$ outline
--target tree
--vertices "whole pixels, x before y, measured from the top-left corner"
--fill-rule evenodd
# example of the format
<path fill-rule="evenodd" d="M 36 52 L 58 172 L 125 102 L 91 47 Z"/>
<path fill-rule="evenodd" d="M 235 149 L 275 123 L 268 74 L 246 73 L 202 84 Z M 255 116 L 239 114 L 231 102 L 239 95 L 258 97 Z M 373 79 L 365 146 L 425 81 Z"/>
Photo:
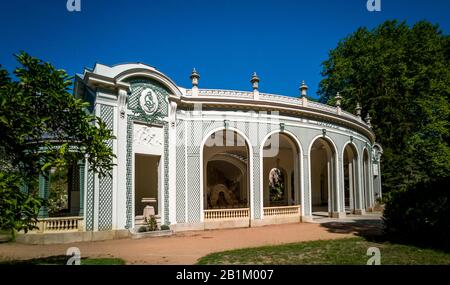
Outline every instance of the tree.
<path fill-rule="evenodd" d="M 437 215 L 431 216 L 431 211 L 412 210 L 427 196 L 427 207 L 438 209 L 440 213 L 449 212 L 449 189 L 431 189 L 448 185 L 450 172 L 449 124 L 450 108 L 449 98 L 450 90 L 450 36 L 444 35 L 439 26 L 422 20 L 411 27 L 404 22 L 387 21 L 374 29 L 360 28 L 355 32 L 339 42 L 336 48 L 330 51 L 328 60 L 324 61 L 322 73 L 324 77 L 320 84 L 318 93 L 322 102 L 334 103 L 335 94 L 339 91 L 343 98 L 343 108 L 353 110 L 358 101 L 362 104 L 364 110 L 363 117 L 368 111 L 372 118 L 372 125 L 378 141 L 382 144 L 384 150 L 383 161 L 383 191 L 387 193 L 385 219 L 388 231 L 398 233 L 398 229 L 407 234 L 422 232 L 416 236 L 423 236 L 425 229 L 448 231 L 448 219 Z M 420 219 L 426 226 L 414 227 Z"/>
<path fill-rule="evenodd" d="M 360 102 L 364 110 L 363 117 L 368 111 L 372 118 L 372 125 L 378 141 L 382 144 L 384 150 L 383 161 L 383 190 L 388 191 L 404 189 L 421 181 L 448 177 L 450 170 L 449 123 L 450 107 L 449 103 L 450 85 L 450 37 L 442 33 L 438 26 L 425 22 L 419 22 L 412 27 L 403 22 L 387 21 L 371 31 L 365 28 L 361 28 L 340 42 L 336 48 L 329 53 L 329 57 L 323 64 L 322 74 L 324 78 L 320 84 L 318 93 L 322 102 L 333 103 L 335 94 L 339 91 L 343 97 L 343 109 L 354 110 L 356 102 Z"/>
<path fill-rule="evenodd" d="M 35 208 L 43 202 L 36 198 L 36 192 L 29 186 L 29 191 L 23 199 L 18 192 L 17 185 L 28 186 L 34 183 L 39 174 L 47 174 L 48 170 L 54 167 L 63 167 L 71 163 L 87 159 L 90 169 L 102 176 L 108 175 L 113 166 L 114 155 L 111 148 L 105 142 L 114 138 L 102 120 L 87 111 L 88 103 L 76 98 L 71 94 L 72 78 L 63 70 L 58 70 L 49 63 L 42 61 L 23 52 L 15 56 L 20 65 L 14 70 L 15 80 L 11 79 L 8 72 L 0 67 L 0 167 L 1 179 L 0 184 L 1 194 L 0 201 L 7 197 L 22 206 L 14 207 L 6 203 L 1 204 L 0 213 L 13 212 L 10 223 L 1 223 L 0 228 L 11 230 L 31 229 L 36 221 L 38 212 Z M 25 198 L 35 202 L 28 205 L 22 203 Z"/>

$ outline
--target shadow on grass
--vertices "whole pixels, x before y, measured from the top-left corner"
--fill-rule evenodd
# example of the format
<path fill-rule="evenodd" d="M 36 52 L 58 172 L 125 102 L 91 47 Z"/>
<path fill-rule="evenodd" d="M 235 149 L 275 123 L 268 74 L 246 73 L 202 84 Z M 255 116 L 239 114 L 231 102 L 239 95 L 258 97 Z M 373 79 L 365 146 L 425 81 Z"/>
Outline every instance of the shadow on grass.
<path fill-rule="evenodd" d="M 322 227 L 326 228 L 328 232 L 335 233 L 340 233 L 347 234 L 352 233 L 363 238 L 367 241 L 383 243 L 390 243 L 395 244 L 410 245 L 425 249 L 433 249 L 446 252 L 450 252 L 450 248 L 440 245 L 443 243 L 436 243 L 426 239 L 426 237 L 422 237 L 411 235 L 403 235 L 399 234 L 395 235 L 386 233 L 384 227 L 382 219 L 378 220 L 368 219 L 358 220 L 341 222 L 337 221 L 320 223 Z"/>

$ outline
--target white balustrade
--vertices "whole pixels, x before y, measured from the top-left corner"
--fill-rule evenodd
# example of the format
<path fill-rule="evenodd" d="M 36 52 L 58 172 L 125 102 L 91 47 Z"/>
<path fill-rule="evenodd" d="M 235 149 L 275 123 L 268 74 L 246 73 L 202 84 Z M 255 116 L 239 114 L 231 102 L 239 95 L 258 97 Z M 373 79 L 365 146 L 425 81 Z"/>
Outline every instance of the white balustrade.
<path fill-rule="evenodd" d="M 235 209 L 224 209 L 208 210 L 204 210 L 204 219 L 207 220 L 231 220 L 236 219 L 249 218 L 249 208 L 239 208 Z"/>
<path fill-rule="evenodd" d="M 254 92 L 232 90 L 210 89 L 198 89 L 199 96 L 205 97 L 224 98 L 247 99 L 254 99 Z M 287 96 L 264 93 L 260 93 L 257 101 L 272 102 L 290 105 L 296 107 L 304 107 L 303 102 L 300 98 Z M 308 106 L 306 107 L 328 113 L 334 114 L 338 114 L 338 110 L 336 107 L 309 100 L 308 101 Z M 360 122 L 362 121 L 359 118 L 353 114 L 342 110 L 343 111 L 339 112 L 340 116 Z M 192 96 L 192 90 L 186 89 L 186 96 Z M 366 122 L 361 122 L 364 124 Z"/>
<path fill-rule="evenodd" d="M 298 205 L 296 206 L 292 206 L 272 207 L 266 207 L 263 209 L 264 213 L 264 216 L 299 216 L 300 214 L 300 206 Z"/>
<path fill-rule="evenodd" d="M 55 218 L 45 218 L 39 220 L 37 225 L 39 228 L 39 232 L 43 233 L 56 232 L 66 232 L 81 231 L 82 229 L 83 217 L 57 217 Z"/>

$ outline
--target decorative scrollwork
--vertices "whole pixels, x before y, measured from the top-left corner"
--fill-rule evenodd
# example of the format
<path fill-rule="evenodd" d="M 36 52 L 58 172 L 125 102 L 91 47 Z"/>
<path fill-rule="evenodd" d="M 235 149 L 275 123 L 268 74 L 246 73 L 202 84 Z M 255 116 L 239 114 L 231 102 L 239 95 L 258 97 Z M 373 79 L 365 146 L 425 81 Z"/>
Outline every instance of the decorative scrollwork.
<path fill-rule="evenodd" d="M 158 99 L 154 91 L 148 88 L 145 88 L 141 93 L 139 100 L 140 106 L 145 113 L 149 115 L 153 114 L 157 111 L 159 106 Z"/>

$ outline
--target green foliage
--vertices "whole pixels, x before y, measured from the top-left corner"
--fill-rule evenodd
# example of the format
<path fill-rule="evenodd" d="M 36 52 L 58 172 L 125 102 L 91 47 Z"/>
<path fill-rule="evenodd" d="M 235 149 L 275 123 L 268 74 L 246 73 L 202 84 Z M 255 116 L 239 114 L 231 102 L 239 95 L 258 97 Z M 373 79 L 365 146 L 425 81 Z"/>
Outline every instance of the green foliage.
<path fill-rule="evenodd" d="M 412 27 L 393 21 L 388 21 L 371 31 L 361 28 L 340 42 L 336 48 L 329 53 L 329 58 L 323 64 L 322 74 L 325 78 L 321 81 L 319 92 L 322 102 L 334 103 L 334 96 L 339 91 L 343 97 L 342 104 L 344 109 L 354 110 L 357 101 L 361 102 L 365 113 L 370 112 L 375 133 L 384 150 L 383 161 L 383 191 L 399 190 L 436 177 L 448 177 L 450 170 L 449 123 L 450 107 L 449 103 L 450 85 L 450 37 L 443 34 L 439 27 L 426 22 L 419 22 Z"/>
<path fill-rule="evenodd" d="M 146 226 L 142 226 L 138 228 L 138 232 L 140 233 L 145 232 L 147 232 L 147 227 Z"/>
<path fill-rule="evenodd" d="M 35 194 L 21 191 L 21 187 L 23 182 L 22 178 L 16 174 L 7 174 L 0 171 L 0 229 L 3 230 L 10 231 L 14 240 L 16 231 L 22 231 L 26 232 L 30 230 L 36 229 L 36 225 L 38 213 L 39 210 L 44 203 L 41 199 L 37 198 Z"/>
<path fill-rule="evenodd" d="M 86 111 L 89 104 L 75 97 L 69 92 L 73 81 L 64 70 L 57 70 L 51 64 L 41 61 L 23 52 L 15 56 L 21 66 L 13 70 L 18 81 L 11 80 L 6 71 L 0 69 L 0 143 L 1 147 L 0 152 L 7 164 L 0 166 L 2 170 L 16 168 L 30 177 L 53 167 L 63 166 L 70 162 L 82 160 L 86 157 L 92 170 L 96 172 L 101 176 L 107 175 L 113 166 L 112 161 L 114 156 L 111 148 L 104 142 L 114 138 L 102 120 Z"/>
<path fill-rule="evenodd" d="M 438 235 L 440 231 L 448 233 L 449 219 L 436 217 L 437 213 L 446 213 L 448 218 L 449 204 L 441 199 L 448 199 L 449 188 L 441 181 L 448 181 L 450 173 L 449 121 L 450 111 L 450 37 L 442 32 L 438 26 L 422 21 L 410 27 L 404 22 L 388 21 L 372 30 L 361 28 L 340 42 L 336 48 L 329 53 L 329 57 L 323 64 L 323 79 L 320 84 L 319 94 L 322 102 L 334 103 L 334 96 L 339 91 L 343 97 L 342 104 L 345 109 L 354 110 L 356 102 L 361 102 L 365 113 L 369 112 L 372 117 L 372 124 L 376 135 L 384 150 L 382 158 L 383 172 L 382 186 L 384 192 L 396 192 L 386 196 L 387 208 L 384 215 L 387 222 L 387 231 L 394 233 L 404 232 L 422 237 L 428 232 Z"/>
<path fill-rule="evenodd" d="M 284 191 L 284 187 L 282 183 L 280 182 L 278 182 L 271 186 L 270 187 L 270 200 L 273 202 L 281 201 L 283 198 Z"/>
<path fill-rule="evenodd" d="M 39 174 L 47 175 L 48 171 L 54 167 L 63 167 L 69 164 L 87 159 L 91 170 L 97 173 L 101 177 L 109 174 L 112 169 L 114 155 L 111 149 L 105 142 L 114 138 L 101 119 L 89 113 L 87 108 L 90 104 L 74 97 L 71 93 L 72 80 L 64 70 L 59 70 L 49 64 L 22 52 L 16 56 L 19 66 L 14 71 L 15 79 L 13 80 L 7 71 L 0 68 L 0 182 L 1 186 L 0 207 L 0 227 L 15 231 L 32 229 L 38 212 L 42 202 L 35 198 L 36 194 L 34 185 Z M 29 189 L 29 195 L 19 191 L 22 185 Z"/>
<path fill-rule="evenodd" d="M 145 220 L 146 226 L 147 224 L 148 231 L 156 231 L 158 228 L 156 217 L 153 215 L 148 218 L 146 216 Z"/>
<path fill-rule="evenodd" d="M 384 212 L 384 221 L 386 233 L 393 238 L 416 243 L 436 246 L 450 249 L 450 191 L 448 191 L 448 180 L 440 180 L 442 181 L 425 182 L 419 183 L 407 191 L 394 191 L 389 194 Z"/>
<path fill-rule="evenodd" d="M 67 211 L 69 206 L 68 195 L 69 190 L 68 187 L 68 172 L 67 168 L 53 168 L 50 173 L 50 184 L 49 191 L 50 191 L 48 199 L 48 210 L 49 216 L 61 216 L 63 211 Z"/>
<path fill-rule="evenodd" d="M 160 229 L 163 230 L 170 230 L 170 227 L 167 225 L 161 225 Z"/>

